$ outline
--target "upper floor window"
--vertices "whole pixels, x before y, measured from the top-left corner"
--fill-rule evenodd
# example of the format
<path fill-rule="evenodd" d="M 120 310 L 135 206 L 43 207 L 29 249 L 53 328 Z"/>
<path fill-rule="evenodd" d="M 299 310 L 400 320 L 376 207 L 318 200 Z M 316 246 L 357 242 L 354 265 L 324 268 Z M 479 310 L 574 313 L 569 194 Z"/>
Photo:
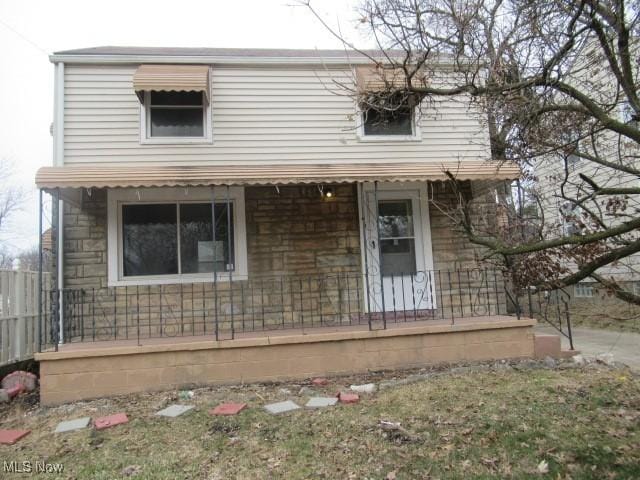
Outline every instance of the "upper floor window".
<path fill-rule="evenodd" d="M 150 137 L 202 137 L 204 133 L 205 115 L 206 110 L 202 92 L 157 92 L 153 91 L 149 93 L 150 100 L 147 105 L 149 114 L 148 131 Z"/>
<path fill-rule="evenodd" d="M 183 141 L 210 141 L 209 112 L 209 107 L 203 92 L 161 91 L 149 91 L 144 93 L 144 105 L 143 124 L 144 140 L 168 140 L 168 143 L 175 143 Z"/>
<path fill-rule="evenodd" d="M 212 139 L 210 94 L 210 65 L 142 64 L 136 70 L 132 78 L 133 88 L 141 102 L 140 115 L 140 143 L 176 144 L 181 143 L 211 143 Z"/>
<path fill-rule="evenodd" d="M 402 104 L 393 109 L 378 109 L 370 108 L 363 111 L 362 114 L 363 132 L 365 136 L 410 136 L 414 135 L 414 115 L 413 108 L 406 104 Z"/>
<path fill-rule="evenodd" d="M 584 214 L 583 210 L 580 206 L 567 201 L 560 206 L 559 211 L 561 217 L 563 234 L 565 236 L 581 235 L 585 231 L 586 226 L 583 220 Z"/>
<path fill-rule="evenodd" d="M 571 172 L 575 171 L 576 169 L 580 167 L 582 160 L 581 154 L 579 146 L 579 142 L 576 141 L 569 152 L 566 157 L 566 163 L 568 171 Z"/>

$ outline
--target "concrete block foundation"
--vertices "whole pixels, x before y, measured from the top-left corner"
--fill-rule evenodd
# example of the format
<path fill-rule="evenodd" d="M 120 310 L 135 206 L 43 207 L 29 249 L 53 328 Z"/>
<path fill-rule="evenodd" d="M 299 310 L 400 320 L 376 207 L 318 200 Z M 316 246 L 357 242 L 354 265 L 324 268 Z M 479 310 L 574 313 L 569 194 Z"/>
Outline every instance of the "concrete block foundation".
<path fill-rule="evenodd" d="M 317 329 L 312 333 L 286 332 L 260 337 L 218 341 L 195 337 L 188 339 L 166 339 L 141 346 L 119 342 L 99 344 L 75 344 L 56 352 L 38 353 L 35 358 L 40 362 L 41 382 L 41 403 L 47 405 L 138 392 L 179 388 L 196 385 L 274 381 L 417 367 L 439 363 L 534 357 L 534 320 L 498 316 L 456 320 L 455 325 L 420 322 L 394 325 L 385 330 L 339 328 L 328 331 Z"/>

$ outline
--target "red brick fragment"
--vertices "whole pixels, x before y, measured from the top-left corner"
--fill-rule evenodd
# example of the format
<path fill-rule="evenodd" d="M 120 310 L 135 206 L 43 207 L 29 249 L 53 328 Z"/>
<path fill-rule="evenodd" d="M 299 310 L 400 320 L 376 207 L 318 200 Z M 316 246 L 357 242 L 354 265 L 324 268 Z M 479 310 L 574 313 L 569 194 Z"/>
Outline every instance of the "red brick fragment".
<path fill-rule="evenodd" d="M 245 403 L 224 403 L 217 406 L 213 409 L 208 412 L 212 415 L 235 415 L 244 409 L 248 405 Z"/>
<path fill-rule="evenodd" d="M 342 403 L 348 404 L 357 403 L 359 402 L 359 397 L 357 394 L 340 392 L 338 395 L 339 401 Z"/>
<path fill-rule="evenodd" d="M 18 395 L 27 391 L 26 387 L 22 384 L 18 384 L 6 390 L 9 398 L 12 399 Z"/>
<path fill-rule="evenodd" d="M 37 377 L 35 374 L 28 372 L 19 370 L 11 373 L 5 376 L 0 384 L 1 388 L 6 389 L 10 389 L 18 385 L 23 385 L 26 391 L 32 391 L 36 389 L 37 383 Z"/>
<path fill-rule="evenodd" d="M 112 415 L 103 417 L 95 419 L 94 423 L 96 430 L 101 430 L 122 424 L 128 423 L 128 416 L 124 413 L 119 413 Z"/>
<path fill-rule="evenodd" d="M 312 380 L 312 384 L 316 386 L 324 386 L 328 384 L 329 383 L 328 379 L 324 378 L 315 378 Z"/>
<path fill-rule="evenodd" d="M 28 430 L 0 430 L 0 444 L 12 445 L 29 434 L 31 432 Z"/>

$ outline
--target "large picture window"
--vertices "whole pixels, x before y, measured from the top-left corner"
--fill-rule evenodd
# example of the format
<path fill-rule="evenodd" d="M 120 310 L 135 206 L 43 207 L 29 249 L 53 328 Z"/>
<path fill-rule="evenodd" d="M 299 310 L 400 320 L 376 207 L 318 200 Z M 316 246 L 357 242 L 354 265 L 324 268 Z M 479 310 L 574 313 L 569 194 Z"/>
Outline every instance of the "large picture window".
<path fill-rule="evenodd" d="M 178 203 L 176 204 L 134 204 L 122 206 L 123 271 L 124 276 L 164 275 L 190 273 L 207 273 L 233 270 L 233 205 L 229 204 L 229 222 L 227 218 L 227 204 L 215 204 L 216 232 L 214 241 L 212 222 L 212 205 L 208 203 Z"/>
<path fill-rule="evenodd" d="M 126 191 L 109 192 L 109 281 L 110 285 L 161 283 L 183 281 L 211 281 L 213 272 L 222 280 L 226 280 L 231 272 L 237 280 L 246 275 L 246 248 L 243 189 L 235 186 L 227 201 L 227 193 L 221 191 L 221 196 L 214 201 L 202 197 L 211 197 L 211 190 L 197 189 L 186 194 L 183 189 L 149 189 L 136 194 Z M 181 196 L 188 199 L 172 199 Z M 215 203 L 215 215 L 211 210 Z M 215 232 L 213 224 L 215 216 Z"/>

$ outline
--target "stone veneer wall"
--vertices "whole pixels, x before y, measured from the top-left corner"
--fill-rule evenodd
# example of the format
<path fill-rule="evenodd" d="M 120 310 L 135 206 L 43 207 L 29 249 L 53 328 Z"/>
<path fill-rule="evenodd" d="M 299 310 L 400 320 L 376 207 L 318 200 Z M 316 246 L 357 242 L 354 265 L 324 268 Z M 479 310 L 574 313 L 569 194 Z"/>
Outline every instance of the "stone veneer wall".
<path fill-rule="evenodd" d="M 308 186 L 281 186 L 277 192 L 276 187 L 246 187 L 245 192 L 247 231 L 248 268 L 249 276 L 274 275 L 321 275 L 331 273 L 360 271 L 360 249 L 356 185 L 342 185 L 332 186 L 335 195 L 329 199 L 323 199 L 316 185 Z"/>
<path fill-rule="evenodd" d="M 356 185 L 333 185 L 335 197 L 323 200 L 316 186 L 249 187 L 245 191 L 249 282 L 234 282 L 234 292 L 229 294 L 227 282 L 218 282 L 218 311 L 227 316 L 219 319 L 222 325 L 230 326 L 229 312 L 247 312 L 239 321 L 260 321 L 267 311 L 268 322 L 280 321 L 282 310 L 291 326 L 318 321 L 325 323 L 351 321 L 351 313 L 359 310 L 364 300 L 356 290 L 362 290 L 358 210 Z M 140 315 L 134 301 L 153 306 L 142 312 L 142 321 L 154 325 L 173 321 L 185 333 L 206 333 L 206 324 L 210 325 L 213 293 L 211 285 L 198 284 L 178 286 L 153 287 L 142 291 L 142 298 L 123 297 L 115 298 L 112 291 L 107 291 L 107 223 L 106 190 L 93 190 L 89 196 L 84 190 L 81 208 L 65 205 L 65 288 L 96 289 L 99 300 L 97 323 L 110 325 L 115 302 L 118 306 L 115 323 L 128 325 L 134 315 Z M 446 183 L 436 182 L 429 185 L 431 234 L 435 270 L 450 271 L 477 267 L 477 251 L 452 224 L 451 220 L 440 209 L 454 207 L 457 200 L 453 192 Z M 488 315 L 499 312 L 488 309 L 474 311 L 466 310 L 464 304 L 471 302 L 504 303 L 500 293 L 480 278 L 453 277 L 453 285 L 449 288 L 446 275 L 439 277 L 434 274 L 437 290 L 442 292 L 438 303 L 449 314 L 459 316 L 474 314 Z M 193 320 L 185 332 L 182 312 L 207 311 Z M 316 279 L 299 283 L 280 279 L 290 279 L 295 275 L 311 276 Z M 108 337 L 113 335 L 108 325 L 97 334 Z M 478 298 L 469 300 L 466 291 L 472 286 Z M 93 315 L 95 309 L 85 304 L 84 316 Z M 250 295 L 251 307 L 239 297 Z M 158 335 L 160 331 L 142 331 L 143 334 Z M 120 295 L 125 290 L 119 286 Z M 464 288 L 465 296 L 459 294 Z"/>
<path fill-rule="evenodd" d="M 98 289 L 107 287 L 107 190 L 93 189 L 90 196 L 84 189 L 82 196 L 82 204 L 80 208 L 72 206 L 65 201 L 64 218 L 64 286 L 71 289 L 80 288 L 94 288 Z"/>
<path fill-rule="evenodd" d="M 324 200 L 315 186 L 284 186 L 279 188 L 280 193 L 273 187 L 247 187 L 245 191 L 248 265 L 249 276 L 306 274 L 317 275 L 349 271 L 356 272 L 360 270 L 359 228 L 355 185 L 342 185 L 333 187 L 335 194 L 333 198 Z M 84 190 L 81 209 L 65 203 L 64 260 L 65 288 L 103 288 L 107 286 L 107 223 L 106 190 L 93 189 L 90 197 Z"/>

